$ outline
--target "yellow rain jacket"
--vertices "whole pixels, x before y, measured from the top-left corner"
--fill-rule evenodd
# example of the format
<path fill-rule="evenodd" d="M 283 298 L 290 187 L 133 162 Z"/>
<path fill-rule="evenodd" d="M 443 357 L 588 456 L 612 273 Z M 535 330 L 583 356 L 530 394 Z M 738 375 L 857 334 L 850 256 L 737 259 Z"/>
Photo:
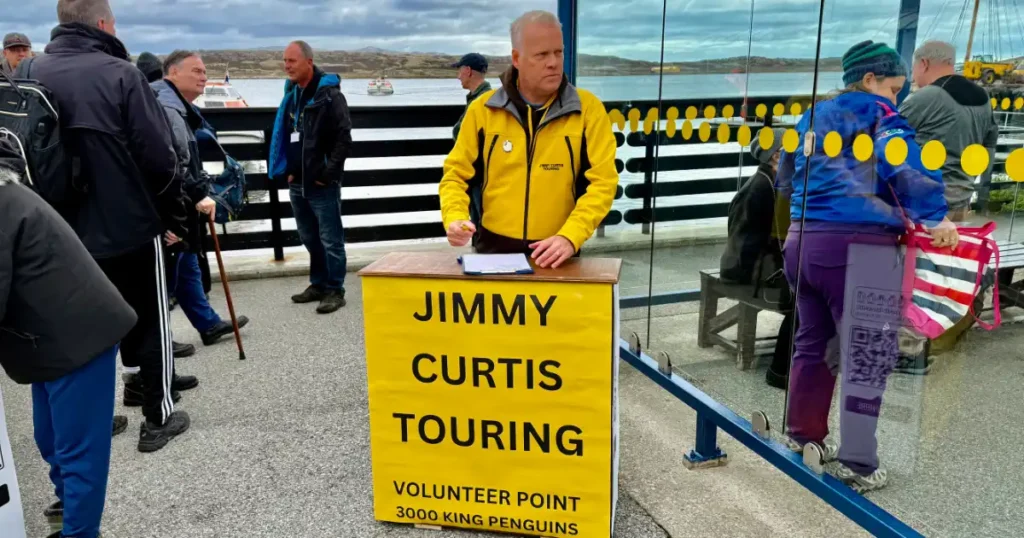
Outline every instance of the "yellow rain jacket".
<path fill-rule="evenodd" d="M 528 252 L 530 243 L 558 235 L 568 238 L 577 251 L 588 240 L 609 212 L 617 189 L 618 175 L 615 163 L 616 143 L 608 116 L 602 103 L 592 93 L 577 89 L 564 80 L 558 93 L 539 110 L 525 104 L 517 89 L 518 72 L 511 67 L 502 77 L 503 87 L 484 94 L 468 107 L 454 148 L 446 159 L 439 189 L 442 216 L 445 228 L 456 220 L 472 220 L 479 228 L 474 244 L 479 252 Z"/>

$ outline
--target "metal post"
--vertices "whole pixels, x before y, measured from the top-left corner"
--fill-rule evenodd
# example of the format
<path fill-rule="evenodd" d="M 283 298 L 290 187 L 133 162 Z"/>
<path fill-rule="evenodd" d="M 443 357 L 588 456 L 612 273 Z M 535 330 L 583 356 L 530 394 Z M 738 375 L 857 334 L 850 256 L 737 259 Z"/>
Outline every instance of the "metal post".
<path fill-rule="evenodd" d="M 558 16 L 562 25 L 564 48 L 563 56 L 564 60 L 564 71 L 570 82 L 575 85 L 577 72 L 577 45 L 578 39 L 577 24 L 578 4 L 577 0 L 558 0 Z"/>
<path fill-rule="evenodd" d="M 900 5 L 897 33 L 896 49 L 906 63 L 909 68 L 913 66 L 913 53 L 916 46 L 916 37 L 920 12 L 920 0 L 901 0 Z M 901 103 L 909 93 L 910 85 L 910 76 L 898 97 L 897 102 Z"/>
<path fill-rule="evenodd" d="M 717 446 L 717 426 L 705 414 L 697 413 L 695 447 L 688 455 L 684 456 L 685 466 L 692 469 L 723 466 L 727 464 L 727 455 Z"/>

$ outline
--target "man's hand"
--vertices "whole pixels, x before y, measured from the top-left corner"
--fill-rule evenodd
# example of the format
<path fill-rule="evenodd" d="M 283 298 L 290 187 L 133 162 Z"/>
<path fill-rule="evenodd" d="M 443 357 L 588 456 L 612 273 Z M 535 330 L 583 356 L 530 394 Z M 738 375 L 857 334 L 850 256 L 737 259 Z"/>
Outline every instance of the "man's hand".
<path fill-rule="evenodd" d="M 955 248 L 959 241 L 959 235 L 955 224 L 951 222 L 948 218 L 944 218 L 942 222 L 935 227 L 928 230 L 933 239 L 932 246 L 940 248 Z"/>
<path fill-rule="evenodd" d="M 216 210 L 216 202 L 211 198 L 207 196 L 202 200 L 196 204 L 196 210 L 201 213 L 208 214 L 213 214 Z"/>
<path fill-rule="evenodd" d="M 540 268 L 556 268 L 576 254 L 575 248 L 571 242 L 566 238 L 560 235 L 556 235 L 542 241 L 534 243 L 528 246 L 533 250 L 532 257 Z"/>
<path fill-rule="evenodd" d="M 462 220 L 458 220 L 451 223 L 448 228 L 447 233 L 448 242 L 451 246 L 460 247 L 467 245 L 470 241 L 476 231 L 476 226 L 470 221 Z"/>
<path fill-rule="evenodd" d="M 165 242 L 166 246 L 171 246 L 182 241 L 173 233 L 168 230 L 165 234 Z"/>
<path fill-rule="evenodd" d="M 289 175 L 287 179 L 287 181 L 290 185 L 294 180 L 295 179 L 293 175 Z"/>

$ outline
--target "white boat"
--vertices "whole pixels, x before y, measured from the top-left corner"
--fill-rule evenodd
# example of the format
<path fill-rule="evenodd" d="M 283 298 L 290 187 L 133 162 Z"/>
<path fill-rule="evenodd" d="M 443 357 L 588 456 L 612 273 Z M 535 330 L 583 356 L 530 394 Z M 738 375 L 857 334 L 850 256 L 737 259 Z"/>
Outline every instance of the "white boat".
<path fill-rule="evenodd" d="M 375 96 L 383 96 L 392 95 L 394 91 L 392 84 L 386 77 L 378 77 L 378 78 L 369 82 L 367 89 L 368 95 Z"/>
<path fill-rule="evenodd" d="M 208 82 L 205 88 L 204 93 L 195 100 L 195 104 L 201 108 L 245 108 L 249 106 L 237 90 L 232 87 L 229 81 L 227 74 L 224 82 Z"/>

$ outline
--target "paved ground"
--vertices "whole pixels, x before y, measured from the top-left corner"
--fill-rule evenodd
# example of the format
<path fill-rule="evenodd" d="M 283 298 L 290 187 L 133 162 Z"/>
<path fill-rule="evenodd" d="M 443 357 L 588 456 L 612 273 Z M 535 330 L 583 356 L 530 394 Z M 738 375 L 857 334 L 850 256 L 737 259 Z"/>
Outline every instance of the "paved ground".
<path fill-rule="evenodd" d="M 276 537 L 480 536 L 475 533 L 424 530 L 374 522 L 372 512 L 362 321 L 358 280 L 351 276 L 348 308 L 332 316 L 317 316 L 311 307 L 291 305 L 287 296 L 305 287 L 303 277 L 235 282 L 235 305 L 254 320 L 244 333 L 249 360 L 241 363 L 229 340 L 179 362 L 180 372 L 201 376 L 201 387 L 188 393 L 179 407 L 193 414 L 193 430 L 161 452 L 145 456 L 136 451 L 139 411 L 118 409 L 133 420 L 129 433 L 116 438 L 104 535 L 115 538 L 234 536 Z M 879 432 L 883 460 L 893 469 L 893 487 L 870 497 L 931 536 L 1012 536 L 1024 523 L 1019 511 L 1021 475 L 1017 426 L 1024 420 L 1018 391 L 1024 378 L 1024 328 L 1012 326 L 991 334 L 973 334 L 965 351 L 945 357 L 931 377 L 893 380 Z M 621 375 L 622 452 L 617 536 L 630 538 L 711 536 L 722 537 L 764 536 L 801 537 L 866 535 L 859 528 L 730 438 L 719 439 L 731 459 L 727 468 L 690 472 L 681 467 L 681 457 L 692 445 L 695 418 L 692 411 L 625 365 Z M 744 416 L 761 409 L 781 425 L 784 395 L 763 385 L 763 370 L 738 371 L 724 351 L 695 348 L 695 303 L 624 311 L 622 332 L 638 331 L 650 349 L 670 351 L 679 372 Z M 29 391 L 2 378 L 3 392 L 31 538 L 46 536 L 40 512 L 53 495 L 31 438 Z M 696 270 L 716 265 L 721 246 L 659 248 L 654 261 L 655 290 L 665 291 L 695 287 Z M 624 252 L 623 295 L 646 293 L 651 273 L 649 252 Z M 179 311 L 173 323 L 179 340 L 202 346 Z M 225 314 L 223 295 L 217 288 L 210 301 Z M 766 314 L 762 330 L 769 334 L 777 320 Z"/>
<path fill-rule="evenodd" d="M 451 531 L 436 532 L 374 522 L 372 518 L 366 395 L 359 288 L 352 277 L 349 307 L 333 316 L 317 316 L 310 307 L 289 304 L 288 295 L 303 287 L 303 278 L 239 282 L 233 288 L 237 306 L 254 320 L 244 333 L 249 361 L 240 362 L 230 341 L 202 349 L 197 356 L 179 361 L 179 371 L 200 376 L 202 386 L 186 394 L 179 407 L 193 415 L 192 430 L 157 454 L 143 455 L 135 450 L 140 413 L 118 407 L 133 420 L 129 433 L 116 437 L 104 535 L 115 538 L 235 536 L 260 537 L 369 537 L 388 536 L 459 537 L 477 534 Z M 844 537 L 859 532 L 851 523 L 731 440 L 722 440 L 733 461 L 728 468 L 699 472 L 684 471 L 679 459 L 692 442 L 694 414 L 627 366 L 622 374 L 622 471 L 617 536 L 633 538 L 708 536 L 821 536 L 830 529 L 841 529 Z M 30 538 L 46 536 L 40 510 L 52 500 L 45 470 L 31 438 L 29 390 L 4 380 L 2 384 Z M 174 326 L 179 340 L 200 344 L 180 313 L 175 311 Z M 223 297 L 218 290 L 211 301 L 223 311 Z"/>

